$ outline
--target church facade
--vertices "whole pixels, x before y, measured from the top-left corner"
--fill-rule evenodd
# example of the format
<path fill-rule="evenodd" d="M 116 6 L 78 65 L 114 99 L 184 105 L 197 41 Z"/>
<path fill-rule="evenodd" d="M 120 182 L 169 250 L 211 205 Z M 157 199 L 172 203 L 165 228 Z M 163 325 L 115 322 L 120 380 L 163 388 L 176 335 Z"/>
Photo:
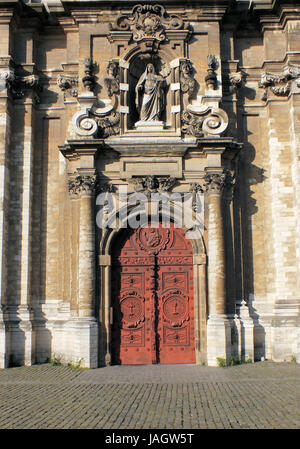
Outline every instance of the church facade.
<path fill-rule="evenodd" d="M 276 361 L 300 360 L 300 2 L 280 0 L 214 0 L 164 1 L 48 0 L 42 1 L 0 0 L 0 165 L 0 293 L 0 367 L 44 363 L 54 358 L 92 368 L 114 364 L 192 363 L 213 366 L 236 359 L 247 362 L 268 359 Z"/>

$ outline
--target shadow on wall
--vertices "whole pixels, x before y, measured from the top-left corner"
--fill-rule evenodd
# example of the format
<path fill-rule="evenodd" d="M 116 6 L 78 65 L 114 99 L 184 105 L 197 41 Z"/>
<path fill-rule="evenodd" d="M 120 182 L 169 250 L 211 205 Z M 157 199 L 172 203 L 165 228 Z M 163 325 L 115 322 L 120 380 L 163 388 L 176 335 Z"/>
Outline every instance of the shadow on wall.
<path fill-rule="evenodd" d="M 266 178 L 264 169 L 254 164 L 256 151 L 253 145 L 248 142 L 248 137 L 244 141 L 244 147 L 240 156 L 238 167 L 237 182 L 237 187 L 234 198 L 234 211 L 235 267 L 236 299 L 239 303 L 243 298 L 246 302 L 249 309 L 249 314 L 253 321 L 254 327 L 254 336 L 255 360 L 261 360 L 261 358 L 266 356 L 265 345 L 265 329 L 260 323 L 260 318 L 254 306 L 253 296 L 254 288 L 253 244 L 252 229 L 252 218 L 258 211 L 257 200 L 253 197 L 254 191 L 250 188 L 254 185 L 263 183 Z M 243 130 L 247 130 L 246 122 Z M 243 133 L 249 135 L 248 131 Z"/>

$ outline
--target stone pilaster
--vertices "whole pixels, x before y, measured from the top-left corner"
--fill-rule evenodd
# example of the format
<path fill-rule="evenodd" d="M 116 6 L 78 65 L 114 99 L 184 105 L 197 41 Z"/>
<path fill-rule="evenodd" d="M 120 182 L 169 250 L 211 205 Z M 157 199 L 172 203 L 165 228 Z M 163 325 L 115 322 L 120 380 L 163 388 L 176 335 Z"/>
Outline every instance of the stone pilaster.
<path fill-rule="evenodd" d="M 6 8 L 0 11 L 0 29 L 1 33 L 0 52 L 0 150 L 0 309 L 0 369 L 7 366 L 9 356 L 8 354 L 10 344 L 4 310 L 7 300 L 6 296 L 7 278 L 8 229 L 9 188 L 10 177 L 9 168 L 9 150 L 11 139 L 11 121 L 12 109 L 9 97 L 9 84 L 14 78 L 14 72 L 12 68 L 12 59 L 9 55 L 11 42 L 11 32 L 10 28 L 13 15 L 13 8 Z"/>
<path fill-rule="evenodd" d="M 222 212 L 222 194 L 226 179 L 226 174 L 223 168 L 218 168 L 210 167 L 205 169 L 205 180 L 206 196 L 208 219 L 207 224 L 208 230 L 207 234 L 208 242 L 208 312 L 209 314 L 207 326 L 207 361 L 209 366 L 217 366 L 217 358 L 223 358 L 228 360 L 230 356 L 231 335 L 230 324 L 226 315 L 226 294 L 225 271 L 225 258 L 224 235 Z"/>

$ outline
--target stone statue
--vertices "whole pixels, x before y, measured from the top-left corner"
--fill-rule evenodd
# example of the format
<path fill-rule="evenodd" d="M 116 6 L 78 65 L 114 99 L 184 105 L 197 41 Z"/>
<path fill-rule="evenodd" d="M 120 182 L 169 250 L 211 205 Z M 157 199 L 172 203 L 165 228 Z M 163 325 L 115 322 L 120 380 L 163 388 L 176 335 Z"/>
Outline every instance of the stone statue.
<path fill-rule="evenodd" d="M 136 86 L 136 105 L 141 121 L 159 121 L 164 107 L 164 77 L 156 74 L 154 66 L 152 63 L 148 63 L 145 70 L 141 76 Z"/>

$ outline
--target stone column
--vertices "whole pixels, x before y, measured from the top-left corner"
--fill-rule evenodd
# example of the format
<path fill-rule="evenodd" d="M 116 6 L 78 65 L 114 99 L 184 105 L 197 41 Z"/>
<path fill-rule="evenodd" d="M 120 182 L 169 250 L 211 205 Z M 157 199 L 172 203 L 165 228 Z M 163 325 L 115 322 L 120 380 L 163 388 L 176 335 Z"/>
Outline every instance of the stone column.
<path fill-rule="evenodd" d="M 94 193 L 96 182 L 96 169 L 87 170 L 83 169 L 78 169 L 79 175 L 77 179 L 79 180 L 80 200 L 79 246 L 79 272 L 78 295 L 78 313 L 79 317 L 90 318 L 95 318 L 95 235 L 94 212 Z"/>
<path fill-rule="evenodd" d="M 94 195 L 97 179 L 96 170 L 91 168 L 82 169 L 78 168 L 76 173 L 72 175 L 69 185 L 69 190 L 78 194 L 79 208 L 79 233 L 78 256 L 78 317 L 73 319 L 71 325 L 74 345 L 71 351 L 71 357 L 75 361 L 81 360 L 81 366 L 92 368 L 97 367 L 98 361 L 98 325 L 95 316 L 95 252 Z"/>
<path fill-rule="evenodd" d="M 207 209 L 208 217 L 207 226 L 208 230 L 207 234 L 208 242 L 208 310 L 209 314 L 207 326 L 207 361 L 209 366 L 218 366 L 217 358 L 223 358 L 228 360 L 230 356 L 231 337 L 230 324 L 226 315 L 226 294 L 225 271 L 225 258 L 224 235 L 222 212 L 222 193 L 225 182 L 226 176 L 223 168 L 209 167 L 205 169 L 205 181 Z"/>

